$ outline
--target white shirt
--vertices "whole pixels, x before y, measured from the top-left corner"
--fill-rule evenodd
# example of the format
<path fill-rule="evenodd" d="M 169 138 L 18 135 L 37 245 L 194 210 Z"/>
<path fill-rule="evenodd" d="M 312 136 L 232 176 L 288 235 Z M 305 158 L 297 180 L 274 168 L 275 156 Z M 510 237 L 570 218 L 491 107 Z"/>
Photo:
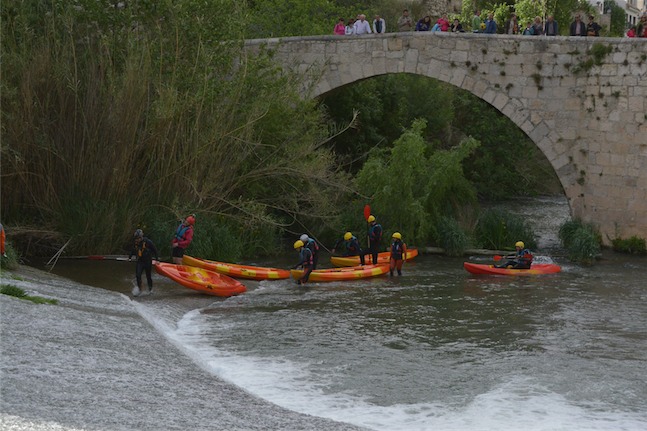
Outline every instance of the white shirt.
<path fill-rule="evenodd" d="M 381 32 L 378 32 L 376 28 L 376 20 L 373 21 L 373 32 L 376 33 L 386 33 L 386 26 L 385 22 L 383 18 L 380 18 L 381 26 Z"/>
<path fill-rule="evenodd" d="M 364 34 L 368 34 L 372 33 L 371 31 L 370 24 L 365 20 L 359 20 L 354 23 L 355 34 L 359 35 Z"/>
<path fill-rule="evenodd" d="M 350 25 L 345 26 L 345 35 L 351 35 L 355 34 L 355 30 L 354 23 L 352 26 Z"/>

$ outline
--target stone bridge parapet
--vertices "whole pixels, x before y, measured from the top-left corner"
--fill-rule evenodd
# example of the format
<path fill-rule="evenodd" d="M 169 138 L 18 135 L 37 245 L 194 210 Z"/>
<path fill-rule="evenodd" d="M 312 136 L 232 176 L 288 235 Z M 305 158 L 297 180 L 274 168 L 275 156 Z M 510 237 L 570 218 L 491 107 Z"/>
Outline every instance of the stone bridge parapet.
<path fill-rule="evenodd" d="M 250 40 L 245 43 L 246 52 L 269 49 L 285 70 L 295 71 L 304 78 L 304 97 L 317 97 L 335 88 L 380 75 L 395 73 L 416 74 L 446 82 L 469 92 L 486 101 L 506 116 L 527 134 L 546 156 L 559 178 L 569 202 L 572 216 L 597 225 L 607 245 L 612 238 L 636 236 L 647 239 L 647 43 L 644 39 L 568 37 L 547 37 L 417 32 L 359 36 L 316 36 Z"/>

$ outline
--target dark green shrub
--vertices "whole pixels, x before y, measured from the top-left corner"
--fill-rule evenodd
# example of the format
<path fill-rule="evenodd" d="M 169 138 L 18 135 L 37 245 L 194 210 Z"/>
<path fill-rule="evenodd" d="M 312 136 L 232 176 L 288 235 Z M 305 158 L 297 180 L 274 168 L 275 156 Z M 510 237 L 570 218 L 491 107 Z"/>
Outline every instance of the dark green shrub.
<path fill-rule="evenodd" d="M 13 270 L 18 268 L 19 264 L 18 258 L 17 254 L 15 250 L 8 241 L 6 244 L 5 250 L 7 257 L 0 257 L 0 268 L 5 269 Z"/>
<path fill-rule="evenodd" d="M 601 237 L 597 229 L 592 224 L 584 223 L 580 220 L 573 220 L 565 222 L 560 228 L 559 237 L 563 246 L 566 248 L 568 257 L 570 260 L 586 264 L 592 264 L 600 252 L 601 248 Z"/>
<path fill-rule="evenodd" d="M 49 299 L 41 297 L 31 296 L 27 295 L 24 290 L 15 286 L 11 285 L 2 285 L 0 288 L 0 293 L 33 302 L 37 304 L 56 304 L 59 302 L 54 299 Z"/>
<path fill-rule="evenodd" d="M 475 230 L 475 237 L 478 244 L 484 248 L 493 249 L 512 249 L 517 241 L 523 241 L 527 247 L 532 249 L 536 247 L 536 238 L 534 232 L 527 222 L 519 216 L 504 210 L 498 209 L 490 209 L 483 212 L 478 219 Z"/>
<path fill-rule="evenodd" d="M 612 241 L 612 246 L 614 251 L 623 253 L 632 254 L 643 255 L 647 254 L 647 248 L 645 239 L 633 236 L 628 239 L 617 238 Z"/>
<path fill-rule="evenodd" d="M 437 226 L 439 246 L 443 248 L 448 256 L 461 256 L 468 245 L 469 240 L 465 232 L 459 225 L 456 220 L 443 216 Z"/>

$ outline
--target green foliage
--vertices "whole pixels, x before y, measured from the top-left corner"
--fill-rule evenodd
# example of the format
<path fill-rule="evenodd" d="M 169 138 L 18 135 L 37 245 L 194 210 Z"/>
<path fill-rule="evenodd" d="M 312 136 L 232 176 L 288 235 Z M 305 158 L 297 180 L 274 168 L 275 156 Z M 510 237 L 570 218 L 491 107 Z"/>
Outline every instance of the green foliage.
<path fill-rule="evenodd" d="M 390 151 L 376 152 L 372 155 L 357 175 L 357 185 L 363 195 L 369 196 L 373 213 L 379 215 L 383 224 L 401 232 L 407 238 L 409 243 L 423 243 L 436 236 L 435 228 L 442 216 L 452 214 L 463 205 L 475 203 L 476 196 L 473 187 L 465 180 L 462 169 L 462 161 L 478 146 L 478 142 L 470 138 L 450 150 L 435 150 L 423 139 L 423 133 L 427 123 L 423 120 L 415 120 L 411 127 L 397 140 Z"/>
<path fill-rule="evenodd" d="M 0 256 L 0 268 L 2 269 L 13 270 L 19 268 L 19 259 L 18 255 L 12 245 L 8 240 L 5 244 L 5 253 L 7 257 Z"/>
<path fill-rule="evenodd" d="M 475 238 L 479 245 L 485 248 L 502 250 L 507 249 L 511 249 L 517 241 L 523 241 L 527 248 L 532 249 L 536 247 L 536 237 L 534 231 L 527 221 L 519 216 L 503 210 L 497 209 L 490 209 L 483 212 L 480 216 L 477 222 L 474 234 Z"/>
<path fill-rule="evenodd" d="M 611 16 L 609 32 L 608 36 L 617 37 L 621 37 L 625 34 L 627 20 L 626 18 L 624 9 L 617 4 L 615 0 L 604 0 L 604 6 L 605 12 L 610 10 L 610 14 Z"/>
<path fill-rule="evenodd" d="M 0 293 L 6 295 L 33 302 L 37 304 L 58 304 L 58 301 L 54 299 L 49 299 L 41 297 L 27 295 L 24 290 L 13 285 L 2 285 L 0 288 Z"/>
<path fill-rule="evenodd" d="M 299 218 L 303 223 L 324 224 L 335 214 L 348 189 L 346 176 L 335 172 L 333 153 L 321 146 L 328 134 L 324 114 L 313 101 L 300 98 L 300 77 L 283 73 L 266 52 L 239 59 L 246 10 L 236 1 L 136 2 L 121 10 L 93 0 L 50 2 L 47 11 L 33 2 L 3 2 L 3 93 L 2 198 L 12 204 L 3 208 L 3 220 L 16 219 L 39 226 L 46 225 L 72 239 L 68 252 L 109 252 L 123 247 L 137 225 L 158 223 L 157 211 L 161 220 L 174 220 L 194 211 L 214 215 L 225 223 L 233 236 L 252 231 L 248 227 L 252 222 L 267 241 Z M 232 256 L 258 249 L 245 239 Z M 214 245 L 204 245 L 204 249 L 223 254 Z"/>
<path fill-rule="evenodd" d="M 440 247 L 444 249 L 446 254 L 450 256 L 462 256 L 469 243 L 468 236 L 455 219 L 447 217 L 441 217 L 437 227 L 438 237 L 438 243 Z"/>
<path fill-rule="evenodd" d="M 559 237 L 563 245 L 566 249 L 570 260 L 586 264 L 592 264 L 600 252 L 601 248 L 601 237 L 597 229 L 591 224 L 582 222 L 581 220 L 569 220 L 560 227 L 559 233 Z"/>
<path fill-rule="evenodd" d="M 614 251 L 622 253 L 630 254 L 643 255 L 647 254 L 647 248 L 645 239 L 635 236 L 633 236 L 627 239 L 620 238 L 616 238 L 612 240 L 612 246 Z"/>

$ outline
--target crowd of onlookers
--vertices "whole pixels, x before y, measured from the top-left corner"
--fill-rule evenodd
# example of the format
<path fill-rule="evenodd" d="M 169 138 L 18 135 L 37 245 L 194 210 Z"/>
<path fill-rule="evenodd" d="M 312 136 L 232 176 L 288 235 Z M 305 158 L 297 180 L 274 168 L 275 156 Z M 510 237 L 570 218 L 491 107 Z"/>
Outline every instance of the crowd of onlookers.
<path fill-rule="evenodd" d="M 471 32 L 476 33 L 494 34 L 498 33 L 515 35 L 552 36 L 559 35 L 559 24 L 551 14 L 544 21 L 538 16 L 523 25 L 518 22 L 517 14 L 513 13 L 505 23 L 501 32 L 492 14 L 488 14 L 486 19 L 482 20 L 480 11 L 476 11 L 471 22 Z M 416 22 L 410 15 L 406 8 L 397 22 L 397 30 L 401 32 L 416 31 L 466 32 L 458 18 L 450 21 L 446 14 L 434 21 L 428 14 Z M 386 22 L 380 15 L 376 15 L 371 23 L 367 22 L 365 14 L 360 14 L 355 18 L 350 20 L 346 23 L 341 17 L 334 28 L 334 35 L 358 35 L 374 33 L 386 33 Z M 579 14 L 575 14 L 574 20 L 570 25 L 569 32 L 570 36 L 600 36 L 601 26 L 595 21 L 595 17 L 590 15 L 586 24 Z M 643 14 L 637 26 L 632 26 L 626 34 L 627 37 L 634 37 L 647 38 L 647 14 Z"/>

